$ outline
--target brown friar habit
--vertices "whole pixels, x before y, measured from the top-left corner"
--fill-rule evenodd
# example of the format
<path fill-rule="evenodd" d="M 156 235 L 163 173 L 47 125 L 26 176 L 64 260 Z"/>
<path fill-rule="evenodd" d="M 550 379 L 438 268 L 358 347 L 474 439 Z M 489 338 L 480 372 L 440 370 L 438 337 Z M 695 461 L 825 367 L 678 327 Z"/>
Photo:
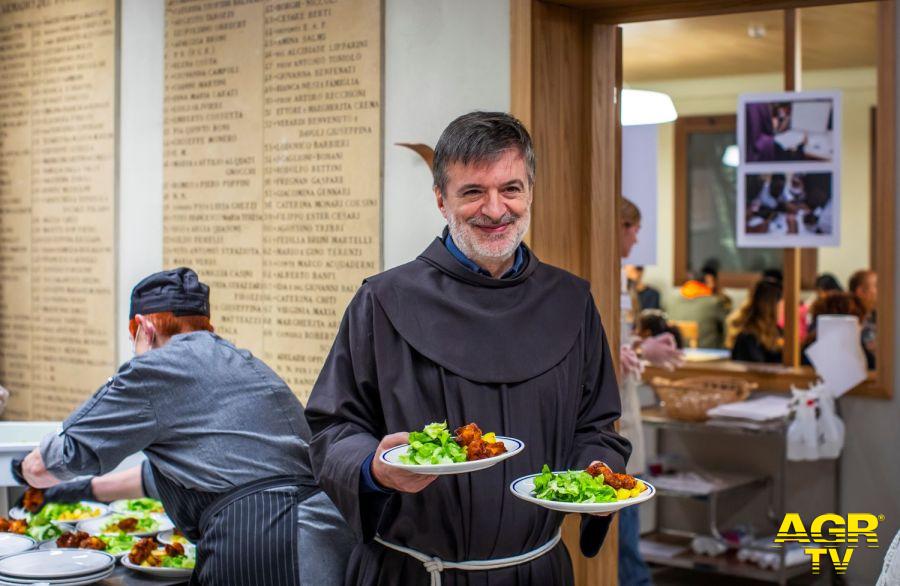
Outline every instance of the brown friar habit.
<path fill-rule="evenodd" d="M 492 279 L 465 268 L 437 238 L 416 260 L 366 280 L 346 310 L 336 340 L 311 394 L 306 413 L 312 430 L 311 459 L 317 479 L 361 540 L 350 561 L 347 584 L 366 585 L 428 584 L 429 578 L 421 562 L 372 541 L 377 532 L 385 540 L 452 562 L 510 557 L 539 548 L 556 534 L 564 515 L 517 499 L 508 489 L 513 479 L 540 471 L 545 463 L 555 470 L 585 468 L 592 460 L 601 460 L 623 473 L 631 445 L 614 431 L 613 423 L 620 415 L 620 399 L 608 343 L 587 282 L 539 260 L 526 249 L 526 264 L 516 275 L 507 279 Z M 468 474 L 442 476 L 418 494 L 364 492 L 360 490 L 361 466 L 385 434 L 421 429 L 426 423 L 447 421 L 451 429 L 475 421 L 483 430 L 524 440 L 525 451 L 488 469 Z M 574 582 L 570 559 L 562 542 L 554 550 L 527 564 L 491 571 L 444 570 L 443 585 L 568 585 Z M 584 555 L 596 555 L 608 529 L 610 518 L 583 517 L 581 527 L 581 547 Z"/>

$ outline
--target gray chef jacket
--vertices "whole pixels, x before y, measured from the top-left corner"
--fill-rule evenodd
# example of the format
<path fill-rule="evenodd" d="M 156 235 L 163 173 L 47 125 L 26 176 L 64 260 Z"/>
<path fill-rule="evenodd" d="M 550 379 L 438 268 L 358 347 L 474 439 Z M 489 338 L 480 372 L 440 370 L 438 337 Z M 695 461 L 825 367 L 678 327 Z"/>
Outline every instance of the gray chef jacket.
<path fill-rule="evenodd" d="M 185 488 L 219 493 L 256 480 L 283 475 L 297 475 L 314 483 L 308 456 L 309 430 L 301 404 L 283 380 L 260 360 L 209 331 L 175 335 L 165 346 L 142 354 L 123 364 L 115 375 L 63 422 L 61 433 L 44 438 L 40 450 L 47 470 L 62 481 L 83 475 L 99 475 L 111 472 L 125 457 L 142 450 L 159 471 Z"/>

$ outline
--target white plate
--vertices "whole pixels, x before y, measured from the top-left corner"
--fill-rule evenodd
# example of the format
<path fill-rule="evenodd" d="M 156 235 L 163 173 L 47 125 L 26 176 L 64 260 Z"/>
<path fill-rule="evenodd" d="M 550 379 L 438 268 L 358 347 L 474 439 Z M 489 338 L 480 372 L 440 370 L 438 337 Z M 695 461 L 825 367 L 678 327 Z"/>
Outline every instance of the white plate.
<path fill-rule="evenodd" d="M 430 475 L 443 475 L 467 473 L 488 468 L 521 452 L 525 446 L 524 442 L 514 438 L 503 436 L 496 436 L 496 440 L 504 443 L 508 451 L 498 456 L 479 460 L 448 464 L 428 465 L 412 465 L 401 463 L 400 456 L 406 454 L 409 444 L 404 444 L 387 450 L 381 454 L 381 461 L 388 465 L 415 473 Z"/>
<path fill-rule="evenodd" d="M 96 574 L 115 564 L 115 559 L 107 553 L 90 550 L 78 550 L 59 549 L 55 550 L 42 550 L 30 551 L 13 555 L 0 559 L 0 579 L 41 579 L 45 580 L 52 579 L 71 578 Z"/>
<path fill-rule="evenodd" d="M 103 535 L 102 528 L 113 520 L 110 516 L 81 521 L 76 526 L 76 531 L 83 531 L 91 535 Z M 129 533 L 129 535 L 140 537 L 146 537 L 155 535 L 160 531 L 164 531 L 175 528 L 168 518 L 163 516 L 158 517 L 151 516 L 156 521 L 158 526 L 155 530 L 142 532 Z M 124 515 L 129 516 L 139 517 L 139 515 Z"/>
<path fill-rule="evenodd" d="M 36 541 L 29 536 L 10 533 L 0 533 L 0 557 L 6 556 L 30 550 L 36 547 Z"/>
<path fill-rule="evenodd" d="M 9 509 L 8 513 L 8 517 L 13 520 L 20 520 L 26 518 L 27 512 L 21 507 L 16 506 Z"/>
<path fill-rule="evenodd" d="M 95 584 L 99 581 L 112 575 L 115 570 L 115 564 L 107 569 L 95 574 L 72 578 L 52 579 L 39 582 L 36 584 L 48 584 L 52 586 L 83 586 Z M 21 580 L 8 577 L 0 577 L 0 586 L 16 586 L 28 584 L 29 585 L 35 584 L 35 581 L 31 579 L 23 579 Z"/>
<path fill-rule="evenodd" d="M 54 550 L 61 549 L 74 550 L 78 550 L 85 551 L 84 549 L 78 548 L 60 548 L 57 544 L 55 539 L 42 542 L 38 548 L 40 550 Z M 117 560 L 122 558 L 122 556 L 127 555 L 130 551 L 126 551 L 116 554 L 108 553 L 110 552 L 105 552 L 117 559 Z M 136 544 L 139 538 L 135 537 L 134 541 Z"/>
<path fill-rule="evenodd" d="M 168 578 L 189 578 L 193 572 L 193 569 L 176 568 L 160 567 L 142 566 L 132 563 L 127 556 L 122 558 L 122 565 L 134 571 L 145 573 L 152 576 Z"/>
<path fill-rule="evenodd" d="M 161 532 L 156 536 L 157 541 L 163 544 L 172 544 L 177 542 L 173 541 L 174 530 L 171 529 L 166 531 Z M 186 544 L 192 546 L 194 544 L 185 537 Z"/>
<path fill-rule="evenodd" d="M 130 514 L 136 513 L 143 514 L 142 512 L 129 510 L 127 507 L 127 503 L 131 500 L 137 500 L 135 499 L 120 499 L 122 500 L 117 500 L 110 503 L 109 507 L 112 512 Z M 152 513 L 155 514 L 163 514 L 164 512 L 158 513 Z"/>
<path fill-rule="evenodd" d="M 605 503 L 575 503 L 559 502 L 536 498 L 533 494 L 534 488 L 534 478 L 541 474 L 532 474 L 513 481 L 510 485 L 511 492 L 518 498 L 549 509 L 570 513 L 601 513 L 614 512 L 626 507 L 641 503 L 654 497 L 656 493 L 655 488 L 650 484 L 642 480 L 647 487 L 638 497 Z"/>

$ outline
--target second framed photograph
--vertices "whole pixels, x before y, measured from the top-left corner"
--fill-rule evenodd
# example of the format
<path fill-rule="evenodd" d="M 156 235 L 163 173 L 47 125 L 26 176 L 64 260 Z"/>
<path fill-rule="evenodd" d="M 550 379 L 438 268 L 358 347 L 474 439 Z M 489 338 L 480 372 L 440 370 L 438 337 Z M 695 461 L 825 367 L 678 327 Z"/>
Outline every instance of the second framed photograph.
<path fill-rule="evenodd" d="M 840 92 L 827 92 L 794 92 L 767 94 L 745 94 L 740 97 L 738 108 L 738 136 L 742 165 L 791 163 L 800 164 L 833 163 L 840 160 Z"/>
<path fill-rule="evenodd" d="M 738 177 L 738 211 L 737 234 L 738 245 L 742 247 L 791 247 L 800 248 L 838 245 L 839 241 L 839 199 L 835 188 L 838 178 L 833 171 L 783 172 L 776 170 L 756 173 L 748 170 Z"/>

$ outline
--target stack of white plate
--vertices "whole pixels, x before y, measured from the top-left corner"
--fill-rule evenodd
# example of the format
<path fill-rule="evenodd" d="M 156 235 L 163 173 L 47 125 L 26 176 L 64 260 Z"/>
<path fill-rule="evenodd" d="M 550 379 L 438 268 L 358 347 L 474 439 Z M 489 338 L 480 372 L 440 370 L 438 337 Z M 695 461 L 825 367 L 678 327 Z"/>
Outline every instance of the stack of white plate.
<path fill-rule="evenodd" d="M 78 550 L 59 549 L 55 550 L 33 550 L 8 556 L 0 559 L 0 585 L 4 586 L 37 583 L 58 586 L 78 586 L 92 584 L 111 575 L 115 568 L 115 558 L 104 552 L 89 550 Z"/>

